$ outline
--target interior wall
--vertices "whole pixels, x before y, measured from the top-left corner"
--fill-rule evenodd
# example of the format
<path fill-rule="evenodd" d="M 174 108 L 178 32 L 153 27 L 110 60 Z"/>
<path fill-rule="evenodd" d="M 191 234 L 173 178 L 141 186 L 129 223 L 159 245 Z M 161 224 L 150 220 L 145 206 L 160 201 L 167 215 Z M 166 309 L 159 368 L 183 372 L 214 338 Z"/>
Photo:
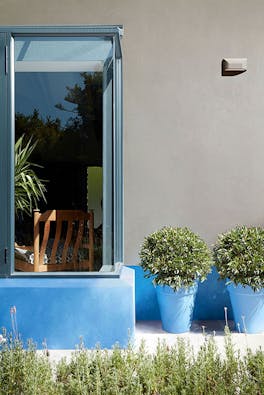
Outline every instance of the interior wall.
<path fill-rule="evenodd" d="M 264 3 L 260 0 L 245 1 L 237 0 L 222 1 L 212 0 L 96 0 L 65 0 L 61 2 L 34 0 L 1 0 L 0 5 L 0 25 L 77 24 L 123 24 L 125 31 L 122 42 L 124 62 L 124 178 L 125 208 L 125 263 L 131 265 L 137 264 L 139 246 L 145 235 L 164 225 L 188 226 L 200 234 L 210 243 L 214 242 L 217 234 L 237 224 L 264 225 L 264 153 L 264 51 L 263 47 L 264 29 L 263 19 Z M 221 62 L 224 57 L 248 57 L 248 72 L 236 76 L 226 77 L 221 76 Z"/>

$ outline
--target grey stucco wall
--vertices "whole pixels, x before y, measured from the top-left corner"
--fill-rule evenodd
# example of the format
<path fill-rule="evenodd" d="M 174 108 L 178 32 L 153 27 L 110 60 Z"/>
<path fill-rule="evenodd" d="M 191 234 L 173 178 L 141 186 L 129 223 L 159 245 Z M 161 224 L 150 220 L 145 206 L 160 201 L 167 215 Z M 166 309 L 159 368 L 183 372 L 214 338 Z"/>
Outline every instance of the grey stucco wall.
<path fill-rule="evenodd" d="M 96 0 L 64 0 L 60 2 L 52 0 L 1 0 L 0 5 L 0 24 L 18 25 L 33 24 L 123 24 L 126 31 L 122 43 L 124 62 L 124 129 L 125 263 L 132 265 L 137 264 L 139 245 L 146 234 L 165 224 L 187 226 L 198 232 L 211 244 L 218 234 L 237 224 L 264 225 L 264 219 L 264 39 L 264 2 L 260 0 L 245 1 L 237 0 L 222 1 L 212 0 Z M 237 76 L 221 77 L 221 61 L 223 57 L 248 57 L 248 72 Z"/>

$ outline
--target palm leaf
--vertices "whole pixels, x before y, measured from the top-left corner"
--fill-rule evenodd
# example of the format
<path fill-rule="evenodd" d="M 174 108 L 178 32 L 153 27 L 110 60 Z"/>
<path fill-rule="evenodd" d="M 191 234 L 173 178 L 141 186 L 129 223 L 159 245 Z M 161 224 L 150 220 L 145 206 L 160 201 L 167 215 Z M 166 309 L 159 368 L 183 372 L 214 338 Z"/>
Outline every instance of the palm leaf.
<path fill-rule="evenodd" d="M 25 145 L 24 143 L 24 135 L 19 138 L 15 144 L 15 173 L 14 177 L 15 183 L 15 211 L 17 216 L 20 213 L 25 213 L 32 215 L 33 208 L 36 208 L 38 203 L 40 199 L 46 200 L 45 195 L 46 189 L 45 184 L 45 180 L 40 179 L 35 173 L 34 168 L 42 166 L 29 162 L 29 158 L 37 145 L 37 140 L 33 144 L 31 137 Z"/>

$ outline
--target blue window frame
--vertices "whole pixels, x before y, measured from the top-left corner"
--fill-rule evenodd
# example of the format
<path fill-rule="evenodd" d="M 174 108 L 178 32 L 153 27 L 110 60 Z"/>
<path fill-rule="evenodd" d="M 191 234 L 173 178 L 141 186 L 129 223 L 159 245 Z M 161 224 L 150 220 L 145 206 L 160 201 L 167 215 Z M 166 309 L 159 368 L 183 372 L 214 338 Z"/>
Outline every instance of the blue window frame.
<path fill-rule="evenodd" d="M 102 205 L 102 236 L 103 242 L 102 265 L 102 271 L 85 271 L 29 273 L 34 276 L 48 276 L 52 275 L 63 276 L 118 276 L 120 264 L 123 260 L 123 181 L 122 148 L 122 56 L 120 42 L 120 37 L 122 33 L 122 26 L 96 26 L 10 27 L 0 27 L 0 178 L 1 182 L 0 193 L 0 276 L 4 277 L 15 276 L 28 276 L 29 272 L 20 272 L 15 270 L 15 207 L 14 168 L 15 124 L 15 113 L 29 100 L 25 83 L 30 84 L 31 88 L 41 82 L 45 85 L 54 83 L 54 74 L 62 72 L 65 80 L 70 80 L 75 72 L 84 73 L 87 69 L 102 73 L 102 185 L 103 192 Z M 22 97 L 19 108 L 18 97 Z M 59 110 L 64 110 L 60 104 Z"/>

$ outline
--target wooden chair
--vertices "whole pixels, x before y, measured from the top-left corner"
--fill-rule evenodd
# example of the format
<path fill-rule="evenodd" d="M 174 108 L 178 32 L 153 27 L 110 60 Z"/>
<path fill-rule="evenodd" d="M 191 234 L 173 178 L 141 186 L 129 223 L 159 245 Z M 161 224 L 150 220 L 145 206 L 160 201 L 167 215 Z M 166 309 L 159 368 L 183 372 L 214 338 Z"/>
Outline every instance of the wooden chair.
<path fill-rule="evenodd" d="M 15 260 L 15 266 L 16 270 L 31 272 L 75 271 L 92 271 L 94 264 L 94 219 L 92 211 L 86 212 L 78 210 L 49 210 L 41 214 L 38 210 L 34 210 L 34 244 L 33 248 L 34 258 L 34 264 L 17 258 Z M 47 254 L 48 243 L 51 238 L 51 228 L 55 226 L 52 247 L 50 247 L 50 254 Z M 87 240 L 84 240 L 85 236 L 84 231 L 87 227 L 88 233 Z M 79 256 L 84 255 L 83 259 Z"/>

